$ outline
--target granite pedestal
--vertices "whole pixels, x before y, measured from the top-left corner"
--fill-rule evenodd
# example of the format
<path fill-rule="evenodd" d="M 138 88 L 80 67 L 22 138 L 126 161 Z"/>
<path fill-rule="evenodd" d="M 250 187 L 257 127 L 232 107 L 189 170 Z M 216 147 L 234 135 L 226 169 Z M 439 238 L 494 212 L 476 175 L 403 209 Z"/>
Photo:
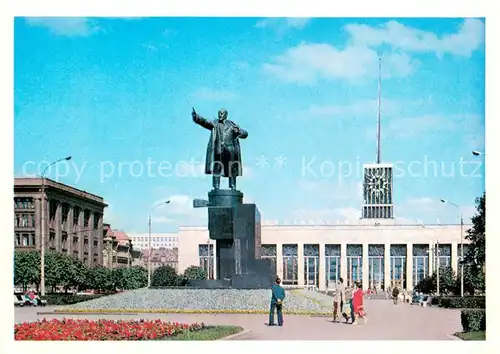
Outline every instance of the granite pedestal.
<path fill-rule="evenodd" d="M 243 193 L 236 190 L 211 190 L 208 195 L 208 218 L 209 238 L 215 240 L 216 256 L 216 274 L 217 280 L 190 282 L 187 286 L 209 288 L 213 288 L 213 282 L 218 282 L 217 286 L 228 284 L 230 288 L 249 289 L 271 288 L 276 275 L 273 262 L 268 259 L 261 259 L 261 218 L 260 213 L 256 205 L 243 203 Z M 221 279 L 229 282 L 220 284 Z"/>

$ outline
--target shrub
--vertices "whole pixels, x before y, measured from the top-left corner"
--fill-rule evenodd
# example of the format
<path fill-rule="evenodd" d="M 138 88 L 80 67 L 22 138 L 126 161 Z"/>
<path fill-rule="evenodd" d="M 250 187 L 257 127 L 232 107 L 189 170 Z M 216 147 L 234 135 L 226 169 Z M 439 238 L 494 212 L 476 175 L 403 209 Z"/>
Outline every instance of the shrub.
<path fill-rule="evenodd" d="M 461 311 L 461 321 L 463 332 L 467 332 L 486 331 L 486 309 L 465 309 Z"/>
<path fill-rule="evenodd" d="M 468 296 L 464 297 L 454 296 L 443 296 L 441 297 L 434 297 L 432 300 L 432 305 L 436 305 L 440 307 L 447 308 L 457 308 L 480 309 L 486 309 L 486 300 L 485 296 Z"/>
<path fill-rule="evenodd" d="M 202 268 L 198 266 L 190 266 L 184 271 L 183 275 L 179 277 L 178 281 L 178 285 L 181 286 L 186 286 L 189 281 L 192 280 L 202 280 L 207 279 L 207 275 L 206 271 Z"/>
<path fill-rule="evenodd" d="M 84 295 L 62 294 L 48 294 L 44 296 L 43 295 L 42 299 L 46 300 L 48 305 L 53 305 L 57 306 L 74 304 L 90 300 L 102 297 L 108 294 L 88 295 Z"/>
<path fill-rule="evenodd" d="M 174 268 L 170 266 L 162 266 L 154 270 L 152 278 L 152 286 L 158 287 L 165 286 L 176 286 L 179 282 L 179 278 Z"/>

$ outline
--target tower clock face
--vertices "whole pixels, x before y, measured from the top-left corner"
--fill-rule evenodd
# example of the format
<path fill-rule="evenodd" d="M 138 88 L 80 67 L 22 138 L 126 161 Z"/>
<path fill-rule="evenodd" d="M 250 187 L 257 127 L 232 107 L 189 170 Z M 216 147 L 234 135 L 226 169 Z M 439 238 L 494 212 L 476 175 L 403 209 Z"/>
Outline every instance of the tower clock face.
<path fill-rule="evenodd" d="M 385 192 L 389 190 L 389 181 L 385 174 L 376 172 L 376 173 L 368 177 L 367 185 L 369 190 L 370 194 L 377 196 L 383 195 Z"/>

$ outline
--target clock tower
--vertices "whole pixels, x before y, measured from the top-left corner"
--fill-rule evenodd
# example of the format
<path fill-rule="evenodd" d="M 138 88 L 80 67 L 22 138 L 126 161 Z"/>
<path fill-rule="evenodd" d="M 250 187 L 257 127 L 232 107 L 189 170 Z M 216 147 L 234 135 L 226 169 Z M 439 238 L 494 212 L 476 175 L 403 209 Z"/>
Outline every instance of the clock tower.
<path fill-rule="evenodd" d="M 363 166 L 364 170 L 363 195 L 362 219 L 394 219 L 393 194 L 393 165 L 381 163 L 381 116 L 380 112 L 381 104 L 381 58 L 379 55 L 378 97 L 377 132 L 377 140 L 376 163 L 372 164 L 366 164 Z"/>
<path fill-rule="evenodd" d="M 390 219 L 394 218 L 393 193 L 393 165 L 377 163 L 378 164 L 366 164 L 363 166 L 364 170 L 363 195 L 362 218 L 365 219 Z"/>

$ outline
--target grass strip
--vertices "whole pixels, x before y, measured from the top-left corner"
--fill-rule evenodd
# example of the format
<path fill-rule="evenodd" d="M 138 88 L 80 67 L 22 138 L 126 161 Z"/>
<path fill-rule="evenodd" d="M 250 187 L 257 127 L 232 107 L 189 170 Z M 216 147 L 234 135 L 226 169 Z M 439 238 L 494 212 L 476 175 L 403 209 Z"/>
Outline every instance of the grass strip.
<path fill-rule="evenodd" d="M 486 332 L 484 331 L 477 331 L 475 332 L 458 332 L 454 334 L 456 336 L 466 341 L 482 341 L 486 340 Z"/>
<path fill-rule="evenodd" d="M 184 331 L 177 335 L 165 337 L 164 336 L 163 340 L 190 341 L 209 341 L 216 340 L 241 332 L 244 328 L 237 326 L 208 326 L 202 330 L 196 331 Z"/>

